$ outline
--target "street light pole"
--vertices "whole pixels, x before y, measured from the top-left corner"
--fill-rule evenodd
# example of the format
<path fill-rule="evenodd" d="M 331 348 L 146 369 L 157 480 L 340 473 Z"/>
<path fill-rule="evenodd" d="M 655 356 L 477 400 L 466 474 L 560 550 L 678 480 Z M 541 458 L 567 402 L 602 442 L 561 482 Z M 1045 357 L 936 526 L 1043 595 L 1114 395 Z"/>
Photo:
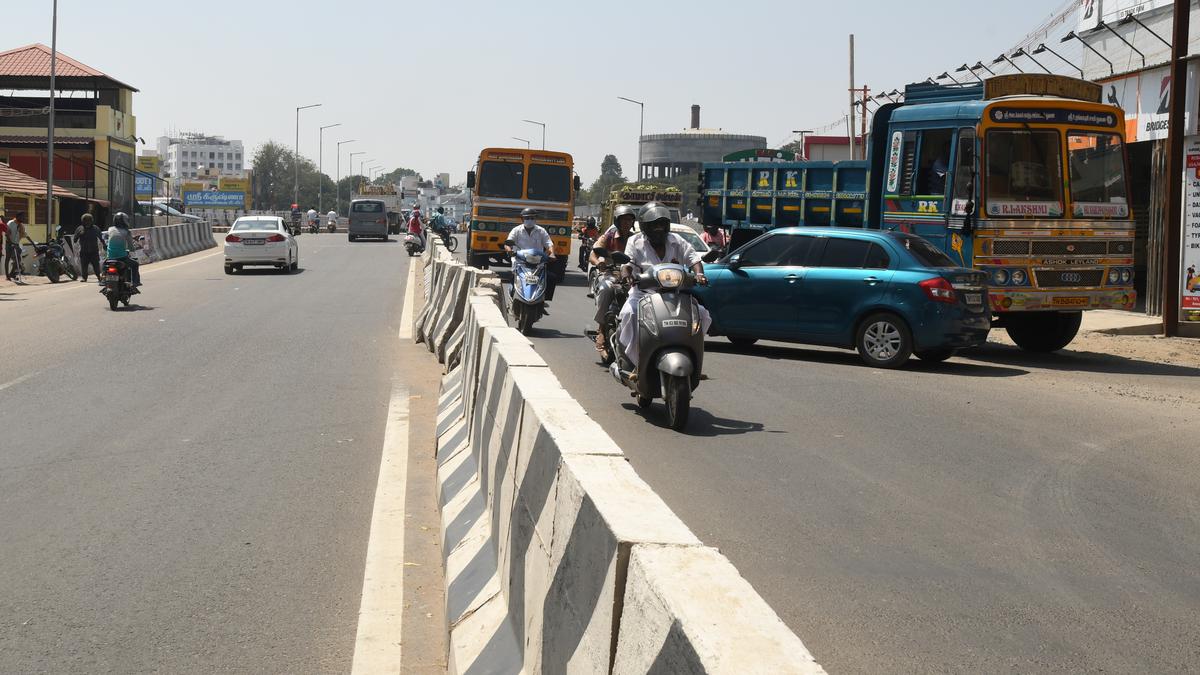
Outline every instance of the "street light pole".
<path fill-rule="evenodd" d="M 370 158 L 362 158 L 360 160 L 359 183 L 359 188 L 360 194 L 362 184 L 361 179 L 366 176 L 364 173 L 365 169 L 365 165 Z"/>
<path fill-rule="evenodd" d="M 353 139 L 340 142 L 337 143 L 337 177 L 335 186 L 337 193 L 335 199 L 334 211 L 337 211 L 340 207 L 340 147 L 345 144 L 355 142 L 357 142 Z"/>
<path fill-rule="evenodd" d="M 50 83 L 48 121 L 48 143 L 46 199 L 46 225 L 47 229 L 46 242 L 51 239 L 51 227 L 53 220 L 53 198 L 55 115 L 56 63 L 57 59 L 57 0 L 54 0 L 52 14 L 52 33 Z M 112 179 L 110 171 L 109 177 L 110 183 Z M 29 220 L 32 224 L 33 218 Z"/>
<path fill-rule="evenodd" d="M 639 181 L 642 177 L 642 151 L 641 140 L 644 133 L 644 103 L 627 97 L 618 96 L 618 99 L 639 105 L 640 111 L 639 134 L 638 145 L 638 164 L 637 168 Z"/>
<path fill-rule="evenodd" d="M 366 154 L 365 151 L 360 151 L 358 152 L 353 152 L 349 153 L 348 164 L 348 170 L 350 170 L 353 177 L 353 160 L 356 155 Z M 348 200 L 353 198 L 353 190 L 350 197 L 349 195 Z"/>
<path fill-rule="evenodd" d="M 517 137 L 509 137 L 515 140 L 520 141 L 525 143 L 528 150 L 530 147 L 530 142 L 529 140 Z"/>
<path fill-rule="evenodd" d="M 525 119 L 524 122 L 536 125 L 539 125 L 542 129 L 542 149 L 545 150 L 546 127 L 545 123 L 537 121 Z"/>
<path fill-rule="evenodd" d="M 298 195 L 299 153 L 298 151 L 299 129 L 299 121 L 300 111 L 306 109 L 320 106 L 322 104 L 313 104 L 309 105 L 296 107 L 295 141 L 294 152 L 294 188 L 293 203 L 299 206 Z"/>
<path fill-rule="evenodd" d="M 341 126 L 339 122 L 331 125 L 320 126 L 319 131 L 319 168 L 318 179 L 319 187 L 318 212 L 323 214 L 323 180 L 324 176 L 323 171 L 323 131 L 326 129 Z"/>

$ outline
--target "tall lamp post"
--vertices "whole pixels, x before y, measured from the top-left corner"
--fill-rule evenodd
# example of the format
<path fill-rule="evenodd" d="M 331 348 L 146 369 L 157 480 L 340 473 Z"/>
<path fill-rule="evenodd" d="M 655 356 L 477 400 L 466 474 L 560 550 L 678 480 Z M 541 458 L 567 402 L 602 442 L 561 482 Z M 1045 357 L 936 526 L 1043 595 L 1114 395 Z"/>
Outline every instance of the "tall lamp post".
<path fill-rule="evenodd" d="M 522 121 L 524 122 L 540 126 L 542 130 L 542 144 L 541 148 L 545 150 L 546 124 L 542 122 L 531 120 L 526 119 Z"/>
<path fill-rule="evenodd" d="M 341 126 L 339 123 L 319 127 L 319 167 L 318 180 L 319 186 L 318 213 L 324 213 L 323 206 L 323 180 L 324 176 L 323 171 L 323 131 L 326 129 Z"/>
<path fill-rule="evenodd" d="M 515 140 L 520 141 L 525 143 L 528 150 L 530 147 L 530 142 L 529 140 L 518 137 L 509 137 Z"/>
<path fill-rule="evenodd" d="M 353 176 L 353 160 L 356 155 L 366 154 L 366 151 L 350 152 L 349 157 L 348 166 L 352 176 Z M 348 198 L 352 200 L 353 190 Z"/>
<path fill-rule="evenodd" d="M 360 193 L 361 191 L 361 178 L 365 177 L 365 166 L 370 159 L 371 158 L 361 158 L 360 161 L 360 170 L 358 174 L 360 178 L 359 184 L 360 186 Z"/>
<path fill-rule="evenodd" d="M 351 140 L 342 141 L 337 143 L 337 177 L 335 185 L 337 192 L 335 200 L 334 211 L 338 210 L 340 206 L 340 149 L 342 145 L 354 142 L 357 140 L 353 139 Z"/>
<path fill-rule="evenodd" d="M 638 143 L 638 180 L 641 180 L 642 162 L 642 156 L 641 139 L 644 134 L 644 103 L 627 97 L 617 96 L 618 99 L 638 105 L 640 109 L 639 136 Z"/>
<path fill-rule="evenodd" d="M 299 163 L 300 158 L 298 150 L 299 130 L 299 119 L 301 110 L 317 107 L 321 105 L 320 103 L 296 107 L 295 143 L 294 150 L 294 188 L 293 203 L 299 206 L 298 197 L 298 185 Z"/>

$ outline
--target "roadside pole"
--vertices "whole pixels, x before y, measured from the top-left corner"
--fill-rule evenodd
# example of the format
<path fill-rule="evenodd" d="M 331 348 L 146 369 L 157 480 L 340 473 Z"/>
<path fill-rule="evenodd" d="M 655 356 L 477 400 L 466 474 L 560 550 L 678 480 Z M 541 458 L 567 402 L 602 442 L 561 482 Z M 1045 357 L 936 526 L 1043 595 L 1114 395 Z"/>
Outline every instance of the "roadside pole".
<path fill-rule="evenodd" d="M 1190 0 L 1174 0 L 1174 9 L 1172 47 L 1167 169 L 1168 185 L 1166 230 L 1164 239 L 1163 282 L 1164 297 L 1163 314 L 1163 331 L 1165 336 L 1177 336 L 1179 332 L 1179 317 L 1181 298 L 1180 270 L 1182 249 L 1182 222 L 1184 179 L 1184 146 L 1187 61 L 1190 14 Z"/>

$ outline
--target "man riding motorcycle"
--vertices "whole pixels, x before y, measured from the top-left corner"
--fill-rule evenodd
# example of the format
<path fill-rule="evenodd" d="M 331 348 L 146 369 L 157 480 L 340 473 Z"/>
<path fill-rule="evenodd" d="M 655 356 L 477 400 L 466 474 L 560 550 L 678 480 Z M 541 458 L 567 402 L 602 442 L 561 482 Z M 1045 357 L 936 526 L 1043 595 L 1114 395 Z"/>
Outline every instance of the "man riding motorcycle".
<path fill-rule="evenodd" d="M 549 261 L 556 260 L 551 238 L 547 230 L 536 223 L 536 211 L 531 208 L 526 208 L 521 212 L 522 223 L 511 230 L 504 244 L 504 248 L 510 255 L 516 251 L 530 249 L 544 251 Z M 554 273 L 548 273 L 545 294 L 545 303 L 552 302 L 556 285 Z M 549 314 L 543 303 L 543 313 Z M 549 270 L 553 265 L 548 265 Z"/>
<path fill-rule="evenodd" d="M 130 269 L 131 285 L 135 290 L 141 285 L 139 263 L 130 256 L 135 247 L 135 240 L 129 228 L 128 216 L 122 212 L 118 212 L 113 219 L 113 226 L 107 231 L 107 246 L 106 253 L 107 259 L 120 261 Z"/>
<path fill-rule="evenodd" d="M 430 229 L 437 234 L 441 236 L 444 244 L 449 248 L 450 229 L 445 217 L 445 211 L 444 207 L 439 206 L 430 221 Z"/>
<path fill-rule="evenodd" d="M 594 317 L 599 327 L 596 339 L 596 347 L 603 357 L 607 352 L 607 336 L 605 332 L 604 318 L 613 300 L 614 294 L 613 279 L 606 274 L 610 263 L 608 253 L 624 252 L 628 244 L 632 229 L 636 220 L 635 209 L 628 205 L 618 205 L 614 211 L 613 216 L 614 224 L 608 228 L 604 234 L 597 239 L 589 255 L 589 262 L 604 274 L 598 280 L 596 294 L 597 311 Z"/>
<path fill-rule="evenodd" d="M 700 285 L 707 285 L 700 254 L 682 237 L 670 232 L 670 212 L 668 208 L 656 202 L 645 204 L 640 213 L 642 231 L 631 238 L 624 252 L 631 260 L 621 271 L 626 275 L 638 274 L 657 264 L 672 263 L 690 267 Z M 636 377 L 636 365 L 639 361 L 639 347 L 637 335 L 637 303 L 646 294 L 634 284 L 627 300 L 620 313 L 620 324 L 619 341 Z M 702 321 L 702 330 L 705 334 L 711 324 L 711 316 L 701 304 L 699 308 Z"/>

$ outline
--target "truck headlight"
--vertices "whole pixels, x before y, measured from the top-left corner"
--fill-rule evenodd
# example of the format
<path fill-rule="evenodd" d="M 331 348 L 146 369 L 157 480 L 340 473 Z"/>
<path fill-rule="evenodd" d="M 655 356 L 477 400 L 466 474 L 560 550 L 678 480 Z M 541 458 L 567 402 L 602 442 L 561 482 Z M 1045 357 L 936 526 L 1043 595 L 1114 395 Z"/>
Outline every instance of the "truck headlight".
<path fill-rule="evenodd" d="M 1121 271 L 1120 276 L 1122 283 L 1130 283 L 1132 279 L 1133 275 L 1132 270 L 1126 269 Z"/>
<path fill-rule="evenodd" d="M 1009 277 L 1008 272 L 1003 269 L 996 269 L 992 274 L 993 281 L 997 285 L 1003 285 L 1007 284 Z"/>
<path fill-rule="evenodd" d="M 1024 285 L 1026 278 L 1026 274 L 1024 270 L 1014 270 L 1011 274 L 1011 281 L 1013 285 Z"/>
<path fill-rule="evenodd" d="M 1120 271 L 1114 268 L 1109 270 L 1108 277 L 1108 282 L 1111 284 L 1117 284 L 1120 279 Z"/>

